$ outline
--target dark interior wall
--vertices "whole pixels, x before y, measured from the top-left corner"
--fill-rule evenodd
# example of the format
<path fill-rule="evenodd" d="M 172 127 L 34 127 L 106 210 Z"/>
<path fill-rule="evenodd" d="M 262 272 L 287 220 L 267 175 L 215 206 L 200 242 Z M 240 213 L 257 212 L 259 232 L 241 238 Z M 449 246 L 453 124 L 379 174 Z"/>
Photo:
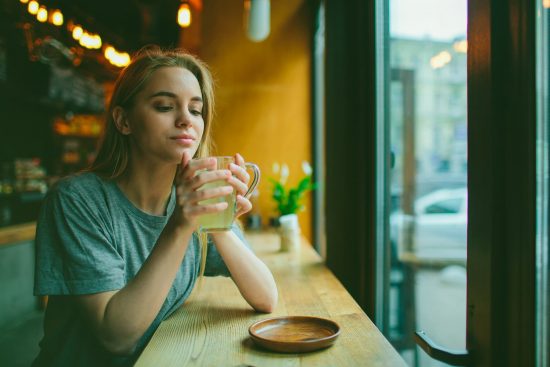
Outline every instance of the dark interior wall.
<path fill-rule="evenodd" d="M 48 147 L 51 129 L 50 124 L 54 109 L 41 103 L 41 98 L 46 95 L 49 78 L 49 67 L 44 64 L 29 61 L 23 31 L 16 23 L 14 19 L 9 18 L 6 13 L 0 13 L 0 51 L 1 55 L 0 60 L 5 72 L 0 80 L 0 161 L 8 161 L 17 158 L 42 157 L 48 157 Z"/>
<path fill-rule="evenodd" d="M 49 142 L 51 131 L 51 125 L 52 111 L 38 104 L 12 97 L 7 93 L 0 92 L 0 136 L 0 161 L 11 161 L 17 158 L 27 158 L 40 157 L 44 159 L 44 163 L 49 163 Z"/>
<path fill-rule="evenodd" d="M 53 48 L 41 47 L 50 37 L 62 43 L 66 50 L 72 45 L 60 36 L 69 34 L 66 30 L 45 24 L 41 24 L 30 18 L 18 1 L 7 4 L 4 0 L 4 6 L 0 7 L 0 162 L 10 162 L 18 158 L 40 158 L 46 169 L 52 173 L 54 160 L 59 158 L 59 147 L 55 146 L 52 124 L 55 117 L 76 114 L 101 114 L 104 109 L 104 89 L 102 84 L 114 73 L 94 59 L 97 55 L 91 53 L 80 59 L 81 63 L 75 66 Z"/>

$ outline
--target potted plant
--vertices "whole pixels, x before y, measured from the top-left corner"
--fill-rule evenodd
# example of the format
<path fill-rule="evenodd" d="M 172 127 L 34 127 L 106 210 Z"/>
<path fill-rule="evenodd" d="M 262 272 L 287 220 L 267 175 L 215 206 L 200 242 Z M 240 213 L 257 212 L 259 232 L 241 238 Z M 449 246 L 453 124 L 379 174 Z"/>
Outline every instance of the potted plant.
<path fill-rule="evenodd" d="M 270 178 L 269 181 L 273 184 L 272 197 L 276 204 L 276 209 L 278 213 L 279 232 L 281 236 L 281 250 L 286 251 L 299 248 L 300 234 L 300 229 L 297 214 L 298 211 L 304 210 L 303 200 L 304 194 L 316 188 L 316 184 L 312 180 L 312 169 L 309 163 L 304 161 L 302 164 L 302 169 L 305 175 L 304 177 L 300 179 L 297 185 L 293 187 L 285 187 L 289 174 L 289 167 L 284 163 L 280 168 L 277 162 L 273 166 L 273 172 L 280 175 L 278 179 Z"/>

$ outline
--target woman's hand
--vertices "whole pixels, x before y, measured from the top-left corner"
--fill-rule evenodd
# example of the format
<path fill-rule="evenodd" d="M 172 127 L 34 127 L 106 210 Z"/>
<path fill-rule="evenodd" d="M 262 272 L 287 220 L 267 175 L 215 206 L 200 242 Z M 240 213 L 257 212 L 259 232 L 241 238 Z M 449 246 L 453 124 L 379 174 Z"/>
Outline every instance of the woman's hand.
<path fill-rule="evenodd" d="M 214 170 L 216 163 L 215 159 L 210 158 L 198 159 L 191 159 L 189 153 L 185 152 L 182 157 L 182 163 L 176 175 L 176 196 L 177 200 L 175 209 L 173 215 L 176 225 L 181 225 L 196 230 L 198 226 L 197 218 L 201 215 L 220 212 L 227 208 L 228 203 L 222 202 L 211 204 L 199 204 L 199 202 L 209 199 L 225 196 L 233 192 L 233 185 L 228 182 L 228 186 L 198 190 L 205 184 L 210 182 L 222 180 L 229 181 L 232 173 L 228 170 Z M 208 170 L 199 174 L 196 173 L 202 170 Z"/>
<path fill-rule="evenodd" d="M 252 203 L 245 196 L 249 188 L 248 184 L 250 180 L 250 176 L 247 172 L 245 166 L 245 161 L 241 155 L 237 153 L 235 156 L 235 160 L 236 164 L 231 163 L 229 168 L 233 176 L 229 178 L 228 183 L 233 186 L 236 191 L 236 195 L 237 209 L 235 216 L 236 218 L 248 212 L 252 209 Z"/>

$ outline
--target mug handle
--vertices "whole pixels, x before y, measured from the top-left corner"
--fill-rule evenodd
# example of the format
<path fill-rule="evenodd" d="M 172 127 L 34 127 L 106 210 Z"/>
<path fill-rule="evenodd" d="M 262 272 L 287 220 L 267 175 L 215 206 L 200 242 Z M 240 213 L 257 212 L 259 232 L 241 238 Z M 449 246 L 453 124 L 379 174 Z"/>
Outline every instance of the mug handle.
<path fill-rule="evenodd" d="M 256 164 L 247 162 L 248 163 L 245 163 L 246 168 L 250 168 L 254 173 L 251 184 L 250 185 L 248 190 L 244 196 L 244 197 L 248 199 L 251 195 L 259 183 L 260 179 L 261 176 L 259 167 Z"/>

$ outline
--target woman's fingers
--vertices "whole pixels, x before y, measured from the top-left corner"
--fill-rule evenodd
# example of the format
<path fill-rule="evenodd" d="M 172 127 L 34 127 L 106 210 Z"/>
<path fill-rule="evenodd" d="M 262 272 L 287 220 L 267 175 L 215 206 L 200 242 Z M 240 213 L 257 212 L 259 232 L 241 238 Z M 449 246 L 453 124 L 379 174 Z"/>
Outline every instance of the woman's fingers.
<path fill-rule="evenodd" d="M 184 178 L 183 175 L 177 180 L 176 187 L 176 192 L 179 197 L 185 196 L 189 193 L 193 192 L 201 188 L 205 184 L 216 181 L 226 181 L 231 175 L 230 171 L 226 170 L 217 170 L 215 171 L 206 171 L 199 174 L 193 177 L 189 178 Z"/>
<path fill-rule="evenodd" d="M 229 184 L 235 188 L 236 193 L 244 196 L 246 194 L 248 190 L 248 186 L 244 182 L 239 179 L 235 177 L 231 176 L 232 177 L 229 177 L 227 181 L 228 183 Z"/>
<path fill-rule="evenodd" d="M 194 177 L 188 181 L 188 185 L 191 190 L 196 190 L 201 188 L 205 184 L 217 181 L 227 181 L 231 176 L 231 172 L 228 170 L 213 170 L 211 171 L 206 171 L 202 172 Z"/>
<path fill-rule="evenodd" d="M 244 168 L 245 166 L 245 161 L 243 157 L 238 153 L 236 153 L 235 156 L 235 163 Z"/>
<path fill-rule="evenodd" d="M 216 165 L 216 160 L 212 158 L 195 159 L 191 159 L 184 154 L 182 158 L 181 170 L 178 175 L 176 191 L 178 204 L 181 208 L 181 213 L 189 220 L 207 214 L 216 213 L 225 210 L 228 206 L 227 202 L 221 201 L 214 203 L 204 202 L 210 199 L 217 199 L 229 195 L 234 191 L 236 195 L 236 217 L 248 212 L 252 209 L 252 203 L 244 196 L 248 190 L 248 183 L 250 180 L 250 176 L 246 170 L 245 162 L 243 158 L 240 154 L 235 154 L 235 163 L 231 163 L 228 169 L 215 169 Z M 223 186 L 215 187 L 210 187 L 206 184 L 217 181 L 225 181 Z"/>
<path fill-rule="evenodd" d="M 234 189 L 232 186 L 224 186 L 220 187 L 207 189 L 203 189 L 190 192 L 186 195 L 181 196 L 178 200 L 178 204 L 182 205 L 185 203 L 193 205 L 201 202 L 206 200 L 213 199 L 226 196 L 232 193 Z"/>
<path fill-rule="evenodd" d="M 204 205 L 185 206 L 183 210 L 186 217 L 195 217 L 207 214 L 216 213 L 225 210 L 228 206 L 228 202 L 219 202 L 219 203 Z"/>
<path fill-rule="evenodd" d="M 204 170 L 211 170 L 215 168 L 216 164 L 216 160 L 213 158 L 203 158 L 199 159 L 192 159 L 188 160 L 186 165 L 183 168 L 180 173 L 181 179 L 190 179 L 196 176 L 197 171 Z M 182 158 L 182 164 L 185 157 L 185 152 Z"/>
<path fill-rule="evenodd" d="M 236 199 L 237 203 L 237 208 L 238 208 L 235 216 L 237 217 L 248 212 L 252 209 L 252 203 L 242 195 L 237 195 Z"/>
<path fill-rule="evenodd" d="M 241 155 L 237 153 L 235 156 L 235 163 L 231 163 L 229 168 L 235 179 L 229 179 L 228 182 L 234 186 L 238 194 L 245 195 L 248 190 L 248 184 L 250 180 L 250 176 L 246 170 L 245 161 Z"/>
<path fill-rule="evenodd" d="M 244 165 L 242 166 L 232 163 L 231 163 L 229 167 L 232 174 L 245 184 L 248 184 L 249 180 L 250 180 L 250 176 L 246 170 Z"/>
<path fill-rule="evenodd" d="M 230 164 L 230 169 L 234 177 L 230 178 L 228 181 L 231 185 L 235 187 L 237 194 L 236 200 L 238 209 L 236 215 L 237 217 L 245 213 L 249 212 L 252 208 L 252 204 L 245 196 L 249 189 L 248 184 L 250 180 L 250 176 L 246 169 L 245 161 L 243 157 L 238 153 L 235 156 L 235 164 Z"/>

